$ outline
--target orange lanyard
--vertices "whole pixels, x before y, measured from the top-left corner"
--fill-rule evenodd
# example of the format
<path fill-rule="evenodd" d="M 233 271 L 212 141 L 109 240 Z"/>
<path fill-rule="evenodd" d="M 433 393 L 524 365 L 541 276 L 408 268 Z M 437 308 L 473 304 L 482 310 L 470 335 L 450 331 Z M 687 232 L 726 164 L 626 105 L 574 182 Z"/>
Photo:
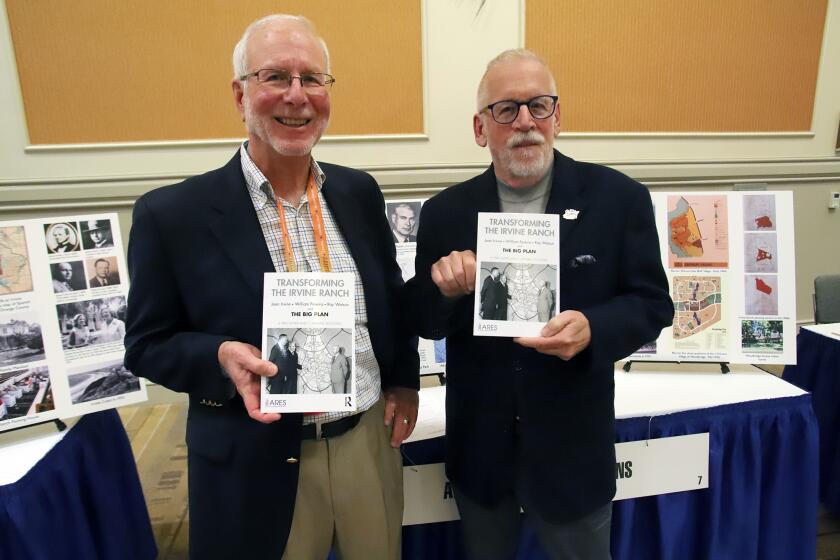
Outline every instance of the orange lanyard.
<path fill-rule="evenodd" d="M 323 216 L 318 190 L 313 174 L 310 172 L 306 188 L 314 237 L 315 237 L 316 249 L 322 272 L 331 272 L 331 266 Z M 296 272 L 297 268 L 286 222 L 285 212 L 282 202 L 279 197 L 275 197 L 283 236 L 284 254 L 288 272 Z"/>

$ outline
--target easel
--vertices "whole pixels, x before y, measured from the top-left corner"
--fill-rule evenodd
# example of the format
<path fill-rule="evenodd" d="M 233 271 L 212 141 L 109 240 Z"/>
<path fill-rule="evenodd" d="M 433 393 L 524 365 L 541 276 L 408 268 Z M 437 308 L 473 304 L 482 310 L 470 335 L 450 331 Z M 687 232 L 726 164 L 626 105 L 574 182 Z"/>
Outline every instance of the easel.
<path fill-rule="evenodd" d="M 649 363 L 664 363 L 687 364 L 701 364 L 718 363 L 722 374 L 727 374 L 731 372 L 727 362 L 708 362 L 686 361 L 654 361 L 636 360 L 636 362 Z M 629 360 L 621 367 L 626 373 L 630 373 L 633 361 L 634 360 Z"/>

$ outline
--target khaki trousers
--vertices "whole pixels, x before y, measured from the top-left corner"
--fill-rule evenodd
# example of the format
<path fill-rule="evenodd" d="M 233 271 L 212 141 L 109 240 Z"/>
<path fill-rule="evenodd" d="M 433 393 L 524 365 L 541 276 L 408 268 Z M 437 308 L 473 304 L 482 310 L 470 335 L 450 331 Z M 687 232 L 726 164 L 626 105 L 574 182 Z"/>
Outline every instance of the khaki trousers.
<path fill-rule="evenodd" d="M 288 544 L 282 560 L 324 560 L 333 546 L 340 560 L 399 560 L 401 553 L 401 527 L 403 512 L 402 466 L 399 450 L 390 447 L 391 428 L 384 426 L 384 401 L 381 397 L 376 404 L 364 413 L 358 425 L 335 439 L 303 440 L 300 458 L 300 471 L 294 515 Z"/>

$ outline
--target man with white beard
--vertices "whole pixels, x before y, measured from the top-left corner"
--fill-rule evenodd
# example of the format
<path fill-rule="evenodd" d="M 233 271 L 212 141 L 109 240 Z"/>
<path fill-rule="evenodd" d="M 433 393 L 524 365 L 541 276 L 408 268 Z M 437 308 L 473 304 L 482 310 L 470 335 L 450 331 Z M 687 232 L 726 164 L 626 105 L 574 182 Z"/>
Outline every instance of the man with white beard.
<path fill-rule="evenodd" d="M 480 83 L 473 125 L 476 144 L 489 148 L 493 165 L 479 176 L 443 191 L 425 203 L 417 241 L 416 274 L 407 284 L 408 317 L 412 317 L 417 334 L 428 339 L 447 339 L 446 468 L 459 508 L 468 558 L 487 560 L 514 558 L 518 542 L 521 506 L 550 558 L 601 560 L 610 557 L 611 501 L 615 493 L 614 363 L 655 338 L 671 321 L 674 312 L 662 266 L 650 195 L 643 186 L 614 170 L 570 159 L 552 148 L 560 123 L 556 83 L 546 64 L 531 51 L 520 49 L 504 52 L 490 62 Z M 478 212 L 548 213 L 560 215 L 560 283 L 557 301 L 559 313 L 548 319 L 539 338 L 473 337 Z"/>

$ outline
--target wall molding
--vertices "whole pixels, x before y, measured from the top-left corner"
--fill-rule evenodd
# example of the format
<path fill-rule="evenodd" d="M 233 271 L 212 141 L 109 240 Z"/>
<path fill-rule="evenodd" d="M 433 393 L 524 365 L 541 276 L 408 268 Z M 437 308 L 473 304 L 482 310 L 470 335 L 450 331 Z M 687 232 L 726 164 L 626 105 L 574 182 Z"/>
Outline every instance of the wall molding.
<path fill-rule="evenodd" d="M 99 143 L 47 144 L 30 144 L 24 147 L 24 153 L 33 154 L 50 153 L 108 151 L 150 149 L 195 148 L 219 148 L 240 146 L 246 138 L 205 139 L 185 140 Z M 322 137 L 319 143 L 329 144 L 375 142 L 400 142 L 429 141 L 429 136 L 424 133 L 404 134 L 354 135 L 338 135 Z M 424 106 L 424 112 L 429 110 Z"/>
<path fill-rule="evenodd" d="M 721 158 L 698 160 L 687 159 L 671 160 L 597 160 L 592 162 L 618 169 L 643 183 L 664 181 L 700 183 L 785 181 L 795 183 L 822 180 L 832 181 L 840 177 L 840 155 L 824 157 L 738 159 Z M 460 177 L 471 177 L 484 171 L 489 162 L 467 162 L 463 163 L 431 163 L 413 164 L 359 165 L 355 168 L 374 174 L 382 185 L 421 185 L 442 180 L 450 183 Z M 5 198 L 2 194 L 26 187 L 54 187 L 78 185 L 98 186 L 102 187 L 143 183 L 162 184 L 176 182 L 210 169 L 169 173 L 127 174 L 97 176 L 47 177 L 0 179 L 0 202 Z"/>

